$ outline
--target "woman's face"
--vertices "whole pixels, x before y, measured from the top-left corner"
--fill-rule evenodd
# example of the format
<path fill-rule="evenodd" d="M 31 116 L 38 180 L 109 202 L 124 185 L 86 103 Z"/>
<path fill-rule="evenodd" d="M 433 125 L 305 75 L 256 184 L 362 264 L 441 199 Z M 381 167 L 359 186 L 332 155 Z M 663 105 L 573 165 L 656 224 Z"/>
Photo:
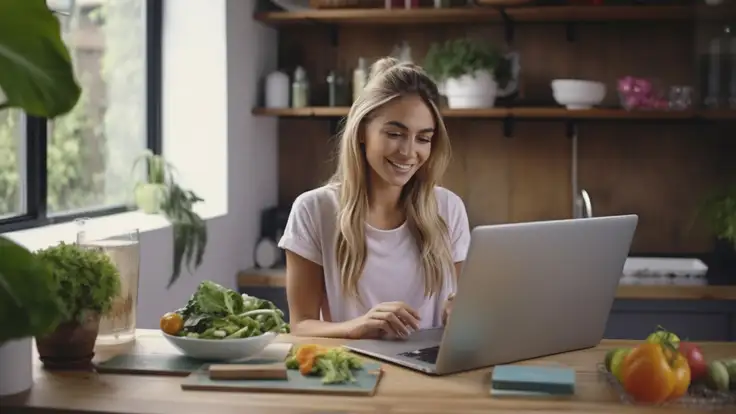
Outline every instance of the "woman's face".
<path fill-rule="evenodd" d="M 373 176 L 392 186 L 404 186 L 429 157 L 431 149 L 432 139 L 435 132 L 435 122 L 431 111 L 421 98 L 415 95 L 396 98 L 375 111 L 375 115 L 366 125 L 364 141 L 367 161 L 373 171 Z"/>

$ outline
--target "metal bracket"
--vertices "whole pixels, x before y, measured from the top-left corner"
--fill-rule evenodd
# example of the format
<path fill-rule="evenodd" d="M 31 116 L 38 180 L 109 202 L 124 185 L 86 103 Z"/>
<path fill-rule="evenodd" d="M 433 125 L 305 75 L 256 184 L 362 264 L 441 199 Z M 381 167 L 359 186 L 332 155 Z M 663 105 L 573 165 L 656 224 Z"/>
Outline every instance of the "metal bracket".
<path fill-rule="evenodd" d="M 514 121 L 513 117 L 509 116 L 504 118 L 503 123 L 503 133 L 505 138 L 513 138 L 514 126 Z"/>
<path fill-rule="evenodd" d="M 565 124 L 566 126 L 566 136 L 569 140 L 577 136 L 578 131 L 577 130 L 577 125 L 575 121 L 576 120 L 567 120 Z"/>
<path fill-rule="evenodd" d="M 514 38 L 514 23 L 506 11 L 505 7 L 495 7 L 501 15 L 503 22 L 504 26 L 505 40 L 508 46 L 512 43 Z M 486 6 L 479 4 L 477 0 L 469 0 L 469 4 L 472 4 L 473 6 L 481 8 Z"/>
<path fill-rule="evenodd" d="M 576 27 L 575 23 L 571 22 L 567 22 L 565 26 L 566 30 L 566 40 L 569 42 L 574 42 L 576 37 Z"/>
<path fill-rule="evenodd" d="M 328 24 L 328 27 L 327 27 L 330 44 L 332 47 L 337 48 L 339 45 L 339 40 L 340 29 L 338 25 L 336 24 Z"/>
<path fill-rule="evenodd" d="M 511 19 L 506 11 L 504 7 L 500 7 L 499 12 L 502 18 L 504 26 L 504 30 L 505 40 L 507 45 L 511 45 L 513 43 L 515 31 L 514 21 Z"/>

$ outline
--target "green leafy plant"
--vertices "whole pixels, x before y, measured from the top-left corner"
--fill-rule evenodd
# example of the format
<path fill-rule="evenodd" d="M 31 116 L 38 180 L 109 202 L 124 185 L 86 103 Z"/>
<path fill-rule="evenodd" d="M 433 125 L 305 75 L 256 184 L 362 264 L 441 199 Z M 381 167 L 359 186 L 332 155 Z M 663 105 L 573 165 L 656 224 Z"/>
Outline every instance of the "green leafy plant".
<path fill-rule="evenodd" d="M 427 73 L 437 81 L 441 81 L 451 78 L 455 78 L 467 74 L 471 74 L 478 70 L 487 70 L 494 74 L 495 79 L 502 88 L 511 80 L 511 61 L 490 44 L 467 38 L 458 38 L 439 43 L 433 43 L 426 54 L 423 66 Z"/>
<path fill-rule="evenodd" d="M 173 175 L 173 165 L 166 161 L 162 155 L 155 154 L 150 150 L 146 150 L 141 156 L 137 158 L 133 166 L 133 170 L 138 166 L 141 161 L 145 161 L 146 165 L 146 176 L 147 180 L 146 183 L 164 185 L 169 181 Z"/>
<path fill-rule="evenodd" d="M 50 268 L 58 287 L 58 296 L 61 302 L 68 321 L 81 319 L 84 311 L 93 311 L 103 315 L 110 310 L 114 299 L 120 292 L 120 276 L 119 272 L 107 254 L 100 249 L 83 247 L 76 244 L 69 244 L 62 242 L 57 245 L 41 250 L 35 253 L 41 262 Z"/>
<path fill-rule="evenodd" d="M 736 185 L 735 185 L 708 198 L 705 202 L 701 212 L 705 217 L 708 222 L 710 227 L 717 238 L 727 241 L 733 245 L 734 250 L 736 250 Z"/>
<path fill-rule="evenodd" d="M 0 109 L 19 108 L 31 115 L 53 119 L 72 110 L 80 97 L 81 89 L 74 76 L 70 55 L 61 38 L 60 25 L 43 0 L 3 0 L 0 4 Z M 54 330 L 60 321 L 67 316 L 64 305 L 57 296 L 58 286 L 50 269 L 28 250 L 4 236 L 0 236 L 0 327 L 0 344 L 9 340 L 46 334 Z"/>
<path fill-rule="evenodd" d="M 205 221 L 193 210 L 194 205 L 204 200 L 191 190 L 185 190 L 175 181 L 174 168 L 163 156 L 147 151 L 134 163 L 134 169 L 141 160 L 146 161 L 147 171 L 147 182 L 135 184 L 137 190 L 143 185 L 154 185 L 156 191 L 162 192 L 160 209 L 166 218 L 172 223 L 174 239 L 173 248 L 173 270 L 167 287 L 172 286 L 179 278 L 182 268 L 182 263 L 186 263 L 187 269 L 192 273 L 192 262 L 195 269 L 201 265 L 206 248 L 207 240 L 207 230 Z"/>
<path fill-rule="evenodd" d="M 2 0 L 0 4 L 0 86 L 5 94 L 0 94 L 0 109 L 19 107 L 30 115 L 51 118 L 67 113 L 76 105 L 81 93 L 81 89 L 75 78 L 68 49 L 60 37 L 60 23 L 48 8 L 44 0 Z"/>
<path fill-rule="evenodd" d="M 0 327 L 0 344 L 8 340 L 26 337 L 43 335 L 53 331 L 59 322 L 66 318 L 66 310 L 58 296 L 58 284 L 52 271 L 40 261 L 29 251 L 6 238 L 0 236 Z"/>

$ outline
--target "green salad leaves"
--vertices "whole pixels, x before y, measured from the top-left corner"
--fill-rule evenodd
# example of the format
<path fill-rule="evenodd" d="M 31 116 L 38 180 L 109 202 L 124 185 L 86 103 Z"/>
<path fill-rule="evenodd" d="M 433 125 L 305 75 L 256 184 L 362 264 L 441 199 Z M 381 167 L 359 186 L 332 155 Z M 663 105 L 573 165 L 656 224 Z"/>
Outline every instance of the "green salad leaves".
<path fill-rule="evenodd" d="M 211 281 L 203 281 L 189 300 L 186 306 L 176 311 L 183 318 L 183 326 L 176 335 L 204 339 L 227 339 L 244 338 L 258 336 L 267 332 L 286 333 L 290 332 L 289 324 L 284 321 L 283 311 L 279 309 L 270 301 L 239 293 Z"/>

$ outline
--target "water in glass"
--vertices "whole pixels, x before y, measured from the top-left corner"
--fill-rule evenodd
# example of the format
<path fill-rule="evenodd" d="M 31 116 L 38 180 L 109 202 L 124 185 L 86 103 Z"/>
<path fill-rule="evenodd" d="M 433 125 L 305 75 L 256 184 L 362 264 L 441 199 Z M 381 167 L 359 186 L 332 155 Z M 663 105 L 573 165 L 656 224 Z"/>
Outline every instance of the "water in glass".
<path fill-rule="evenodd" d="M 120 294 L 114 299 L 112 307 L 108 313 L 101 316 L 97 345 L 111 345 L 129 342 L 135 340 L 136 320 L 136 312 L 138 297 L 140 266 L 140 243 L 138 229 L 134 230 L 90 229 L 86 226 L 86 219 L 78 220 L 77 243 L 81 246 L 98 249 L 106 253 L 117 268 L 120 275 Z"/>

